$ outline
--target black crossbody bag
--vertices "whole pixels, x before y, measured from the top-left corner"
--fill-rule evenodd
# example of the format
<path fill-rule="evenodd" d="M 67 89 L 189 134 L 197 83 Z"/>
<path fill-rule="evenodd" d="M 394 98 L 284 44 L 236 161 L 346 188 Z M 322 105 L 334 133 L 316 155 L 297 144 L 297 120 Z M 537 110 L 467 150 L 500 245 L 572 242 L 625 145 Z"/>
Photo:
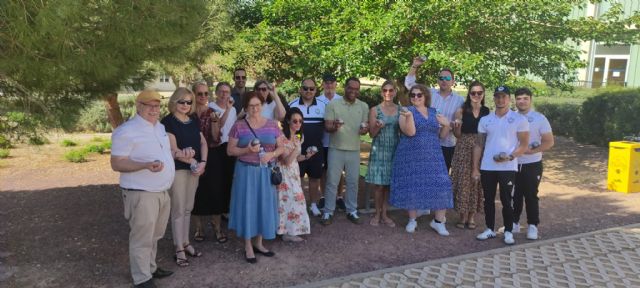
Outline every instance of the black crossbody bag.
<path fill-rule="evenodd" d="M 270 176 L 270 180 L 273 185 L 279 185 L 283 182 L 283 177 L 279 167 L 276 165 L 272 165 L 270 161 L 268 164 L 271 174 Z M 259 138 L 258 137 L 250 125 L 246 118 L 245 117 L 245 121 L 250 130 L 256 138 L 257 139 Z M 251 143 L 248 144 L 251 145 Z"/>

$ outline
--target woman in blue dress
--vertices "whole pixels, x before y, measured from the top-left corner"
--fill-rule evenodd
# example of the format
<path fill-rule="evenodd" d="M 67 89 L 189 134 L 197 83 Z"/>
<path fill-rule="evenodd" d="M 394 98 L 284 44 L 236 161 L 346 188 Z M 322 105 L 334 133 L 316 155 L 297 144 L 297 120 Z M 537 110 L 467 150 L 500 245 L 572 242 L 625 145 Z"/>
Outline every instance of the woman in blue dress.
<path fill-rule="evenodd" d="M 440 114 L 433 108 L 429 108 L 431 100 L 430 90 L 426 86 L 419 84 L 412 87 L 409 94 L 412 106 L 402 110 L 399 119 L 399 126 L 402 133 L 393 161 L 390 204 L 396 207 L 408 210 L 409 222 L 406 227 L 407 232 L 413 233 L 417 226 L 416 218 L 419 210 L 427 209 L 435 210 L 435 216 L 429 226 L 442 236 L 450 235 L 445 226 L 445 210 L 453 207 L 453 198 L 450 180 L 438 140 L 447 136 L 450 129 L 448 119 Z"/>
<path fill-rule="evenodd" d="M 382 102 L 369 110 L 369 134 L 373 140 L 372 144 L 367 173 L 365 180 L 366 182 L 374 185 L 375 211 L 374 217 L 370 221 L 370 225 L 377 226 L 382 223 L 390 227 L 395 227 L 394 221 L 388 217 L 387 212 L 389 197 L 389 185 L 391 181 L 391 165 L 399 139 L 399 129 L 398 122 L 400 107 L 393 102 L 396 95 L 396 88 L 392 81 L 385 81 L 381 87 Z"/>

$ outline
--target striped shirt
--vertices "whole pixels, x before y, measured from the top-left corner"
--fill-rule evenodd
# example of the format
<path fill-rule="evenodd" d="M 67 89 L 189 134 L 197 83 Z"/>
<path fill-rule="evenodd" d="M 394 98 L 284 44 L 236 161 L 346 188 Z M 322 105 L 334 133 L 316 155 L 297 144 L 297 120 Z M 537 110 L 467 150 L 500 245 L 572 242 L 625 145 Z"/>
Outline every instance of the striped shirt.
<path fill-rule="evenodd" d="M 324 134 L 324 119 L 325 109 L 328 103 L 315 97 L 310 105 L 305 105 L 302 98 L 300 96 L 289 103 L 288 104 L 290 108 L 296 107 L 301 110 L 304 119 L 303 126 L 303 131 L 304 141 L 302 149 L 304 151 L 307 147 L 312 146 L 321 147 Z"/>

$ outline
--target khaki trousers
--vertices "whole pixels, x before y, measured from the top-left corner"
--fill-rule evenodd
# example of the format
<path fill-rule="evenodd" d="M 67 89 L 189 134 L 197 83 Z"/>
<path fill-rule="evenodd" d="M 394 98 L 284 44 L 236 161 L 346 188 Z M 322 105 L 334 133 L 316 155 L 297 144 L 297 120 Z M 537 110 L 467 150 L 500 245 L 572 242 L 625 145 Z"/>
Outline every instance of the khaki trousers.
<path fill-rule="evenodd" d="M 129 242 L 129 253 L 131 274 L 135 285 L 145 282 L 152 278 L 152 274 L 157 268 L 156 262 L 157 246 L 157 241 L 164 236 L 170 212 L 171 203 L 168 191 L 158 192 L 135 191 L 122 189 L 122 194 L 124 205 L 124 216 L 129 222 L 130 227 Z"/>
<path fill-rule="evenodd" d="M 199 177 L 193 176 L 190 170 L 176 170 L 174 181 L 170 190 L 171 202 L 171 223 L 174 246 L 181 248 L 187 243 L 189 243 L 190 215 L 193 208 Z"/>

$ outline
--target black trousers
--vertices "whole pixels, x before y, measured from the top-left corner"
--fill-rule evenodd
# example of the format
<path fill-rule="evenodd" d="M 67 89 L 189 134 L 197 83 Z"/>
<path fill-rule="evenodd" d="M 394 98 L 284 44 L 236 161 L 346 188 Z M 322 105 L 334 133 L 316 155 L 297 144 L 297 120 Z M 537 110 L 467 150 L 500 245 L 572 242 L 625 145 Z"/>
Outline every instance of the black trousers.
<path fill-rule="evenodd" d="M 447 168 L 447 172 L 451 171 L 450 170 L 451 165 L 453 156 L 454 155 L 455 147 L 449 147 L 441 146 L 442 151 L 445 161 L 446 166 Z"/>
<path fill-rule="evenodd" d="M 487 228 L 495 231 L 495 199 L 497 187 L 499 184 L 500 198 L 502 206 L 502 215 L 505 228 L 505 232 L 511 232 L 513 227 L 513 210 L 512 201 L 515 178 L 516 171 L 493 171 L 481 170 L 481 181 L 485 199 L 484 203 L 485 221 Z"/>
<path fill-rule="evenodd" d="M 514 194 L 514 223 L 518 223 L 523 209 L 523 205 L 526 203 L 527 224 L 538 225 L 539 223 L 539 205 L 538 190 L 543 171 L 542 161 L 518 165 L 518 171 L 516 175 Z"/>

